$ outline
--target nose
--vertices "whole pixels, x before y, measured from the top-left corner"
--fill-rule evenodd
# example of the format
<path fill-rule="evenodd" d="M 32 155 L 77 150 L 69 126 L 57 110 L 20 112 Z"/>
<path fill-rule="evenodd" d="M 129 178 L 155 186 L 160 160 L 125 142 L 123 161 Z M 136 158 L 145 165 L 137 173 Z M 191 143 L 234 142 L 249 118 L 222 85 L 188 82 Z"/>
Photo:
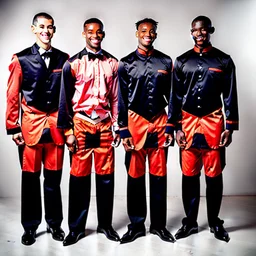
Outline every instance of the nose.
<path fill-rule="evenodd" d="M 48 32 L 48 28 L 45 26 L 43 29 L 44 32 Z"/>
<path fill-rule="evenodd" d="M 149 37 L 151 35 L 150 31 L 146 31 L 145 34 L 145 35 Z"/>

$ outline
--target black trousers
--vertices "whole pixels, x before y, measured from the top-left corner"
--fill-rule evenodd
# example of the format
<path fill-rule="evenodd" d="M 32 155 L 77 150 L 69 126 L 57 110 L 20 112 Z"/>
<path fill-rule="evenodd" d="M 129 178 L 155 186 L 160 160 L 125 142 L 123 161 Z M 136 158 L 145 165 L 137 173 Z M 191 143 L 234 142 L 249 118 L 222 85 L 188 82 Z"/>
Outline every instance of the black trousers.
<path fill-rule="evenodd" d="M 69 190 L 69 199 L 68 222 L 70 231 L 81 232 L 85 230 L 88 214 L 90 204 L 91 192 L 91 175 L 81 177 L 77 177 L 73 175 L 70 175 Z M 94 174 L 96 175 L 96 196 L 97 208 L 98 226 L 105 228 L 110 227 L 112 224 L 113 207 L 114 195 L 114 173 L 111 174 L 103 175 Z"/>
<path fill-rule="evenodd" d="M 21 198 L 21 222 L 24 230 L 36 230 L 41 222 L 42 216 L 41 189 L 40 182 L 40 177 L 41 171 L 33 173 L 31 172 L 22 171 Z M 44 176 L 43 192 L 44 192 L 45 219 L 49 227 L 59 227 L 61 224 L 63 219 L 61 191 L 60 186 L 62 173 L 62 169 L 57 171 L 48 170 L 44 168 L 43 172 Z"/>
<path fill-rule="evenodd" d="M 133 178 L 128 173 L 127 184 L 127 209 L 129 218 L 131 222 L 129 225 L 130 228 L 137 229 L 143 228 L 147 213 L 146 190 L 145 178 L 145 174 L 138 178 Z M 162 229 L 166 226 L 166 222 L 167 194 L 167 176 L 158 176 L 149 174 L 150 198 L 150 212 L 151 228 Z M 126 152 L 126 157 L 125 164 L 128 171 L 129 169 L 129 162 L 130 156 L 129 152 Z"/>
<path fill-rule="evenodd" d="M 145 179 L 145 175 L 138 178 L 133 178 L 128 175 L 127 190 L 127 205 L 128 215 L 131 222 L 130 227 L 135 229 L 144 227 L 144 223 L 146 219 L 147 209 L 146 196 Z M 166 183 L 166 176 L 162 177 L 149 174 L 150 192 L 150 212 L 151 228 L 162 229 L 166 226 L 166 204 L 167 206 L 166 191 L 167 188 Z"/>
<path fill-rule="evenodd" d="M 188 176 L 182 175 L 182 194 L 183 204 L 186 216 L 183 220 L 183 224 L 189 224 L 194 225 L 197 221 L 198 211 L 199 207 L 200 195 L 200 175 L 192 176 Z M 216 177 L 211 177 L 205 176 L 206 182 L 206 190 L 207 210 L 207 214 L 209 226 L 213 226 L 221 222 L 218 217 L 221 205 L 222 200 L 223 186 L 223 182 L 222 173 Z"/>

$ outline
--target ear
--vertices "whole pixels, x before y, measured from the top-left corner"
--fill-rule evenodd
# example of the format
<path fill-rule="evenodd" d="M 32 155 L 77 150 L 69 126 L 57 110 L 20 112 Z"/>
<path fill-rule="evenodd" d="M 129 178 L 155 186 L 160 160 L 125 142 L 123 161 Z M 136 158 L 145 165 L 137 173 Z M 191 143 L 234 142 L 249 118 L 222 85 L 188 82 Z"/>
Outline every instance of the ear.
<path fill-rule="evenodd" d="M 86 35 L 84 31 L 83 30 L 82 35 L 85 39 L 86 37 Z"/>
<path fill-rule="evenodd" d="M 209 33 L 212 34 L 215 32 L 215 28 L 214 27 L 210 27 L 209 29 Z"/>
<path fill-rule="evenodd" d="M 105 31 L 103 31 L 103 38 L 105 38 Z"/>
<path fill-rule="evenodd" d="M 35 35 L 36 33 L 36 27 L 33 25 L 31 25 L 31 30 Z"/>
<path fill-rule="evenodd" d="M 56 26 L 53 26 L 53 33 L 57 32 L 56 31 Z"/>
<path fill-rule="evenodd" d="M 157 37 L 157 33 L 155 33 L 155 40 Z"/>
<path fill-rule="evenodd" d="M 138 37 L 138 31 L 136 31 L 135 36 Z"/>

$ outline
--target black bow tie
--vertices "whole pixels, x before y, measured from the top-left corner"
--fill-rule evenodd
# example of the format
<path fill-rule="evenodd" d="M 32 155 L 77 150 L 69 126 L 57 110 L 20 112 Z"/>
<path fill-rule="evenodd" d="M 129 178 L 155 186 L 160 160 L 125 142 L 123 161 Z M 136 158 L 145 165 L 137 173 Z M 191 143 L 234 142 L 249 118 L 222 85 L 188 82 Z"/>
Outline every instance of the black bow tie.
<path fill-rule="evenodd" d="M 102 53 L 98 54 L 94 54 L 90 52 L 88 52 L 88 59 L 91 60 L 95 60 L 97 58 L 101 60 L 103 59 L 103 54 Z"/>
<path fill-rule="evenodd" d="M 50 51 L 45 51 L 41 56 L 45 58 L 50 58 L 52 54 L 52 52 Z"/>

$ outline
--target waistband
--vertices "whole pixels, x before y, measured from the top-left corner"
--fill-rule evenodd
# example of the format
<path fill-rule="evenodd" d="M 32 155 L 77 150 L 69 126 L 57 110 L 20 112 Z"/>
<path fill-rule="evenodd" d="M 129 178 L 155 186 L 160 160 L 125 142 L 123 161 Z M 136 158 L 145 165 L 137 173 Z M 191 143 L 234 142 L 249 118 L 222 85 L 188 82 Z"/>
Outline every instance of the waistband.
<path fill-rule="evenodd" d="M 97 118 L 93 119 L 91 118 L 83 112 L 78 112 L 74 114 L 76 115 L 75 116 L 79 118 L 89 122 L 95 125 L 96 124 L 97 124 L 106 119 L 109 118 L 109 114 L 107 112 L 103 117 L 99 117 L 99 115 Z"/>

